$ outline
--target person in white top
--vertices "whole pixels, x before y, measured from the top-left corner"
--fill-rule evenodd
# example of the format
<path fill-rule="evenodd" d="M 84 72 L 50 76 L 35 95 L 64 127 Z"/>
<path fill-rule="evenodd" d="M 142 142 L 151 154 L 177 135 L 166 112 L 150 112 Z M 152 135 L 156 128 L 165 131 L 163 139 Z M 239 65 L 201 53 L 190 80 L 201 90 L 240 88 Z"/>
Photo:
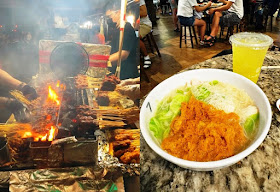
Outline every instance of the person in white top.
<path fill-rule="evenodd" d="M 195 17 L 194 14 L 194 10 L 197 12 L 201 12 L 205 10 L 212 5 L 211 4 L 210 0 L 205 6 L 199 6 L 196 1 L 197 0 L 179 0 L 178 5 L 178 10 L 177 15 L 181 25 L 186 26 L 197 26 L 198 28 L 198 32 L 200 39 L 200 44 L 203 45 L 204 43 L 204 38 L 206 27 L 206 22 L 203 20 Z"/>
<path fill-rule="evenodd" d="M 146 36 L 147 34 L 151 32 L 152 27 L 152 23 L 149 18 L 147 12 L 147 10 L 146 5 L 144 0 L 140 0 L 140 32 L 139 30 L 140 37 L 140 49 L 144 57 L 144 63 L 143 67 L 145 68 L 149 68 L 150 67 L 152 63 L 150 58 L 147 52 L 147 50 L 143 41 L 142 42 L 142 38 Z"/>
<path fill-rule="evenodd" d="M 213 46 L 215 42 L 215 38 L 218 33 L 219 27 L 219 25 L 228 27 L 240 23 L 240 21 L 243 17 L 244 13 L 243 6 L 243 0 L 218 0 L 223 3 L 225 4 L 221 7 L 209 9 L 209 13 L 211 16 L 214 12 L 214 18 L 213 16 L 211 31 L 210 35 L 205 41 L 207 45 L 212 46 Z"/>

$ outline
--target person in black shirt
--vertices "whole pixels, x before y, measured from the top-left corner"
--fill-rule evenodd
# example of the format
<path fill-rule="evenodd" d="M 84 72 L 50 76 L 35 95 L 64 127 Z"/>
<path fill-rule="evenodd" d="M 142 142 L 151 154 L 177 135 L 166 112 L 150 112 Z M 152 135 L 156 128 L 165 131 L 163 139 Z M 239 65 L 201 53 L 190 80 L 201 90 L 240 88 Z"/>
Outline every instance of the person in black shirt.
<path fill-rule="evenodd" d="M 138 41 L 134 30 L 130 23 L 126 22 L 124 29 L 124 33 L 123 46 L 121 56 L 121 67 L 120 78 L 121 80 L 131 78 L 135 78 L 139 76 L 137 65 L 136 56 L 136 49 Z M 109 33 L 108 37 L 111 41 L 110 46 L 111 44 L 111 54 L 109 60 L 112 64 L 112 68 L 109 70 L 113 73 L 115 73 L 117 65 L 119 54 L 119 40 L 120 28 L 119 30 L 120 24 L 120 16 L 121 0 L 115 0 L 107 4 L 106 9 L 106 14 L 111 20 L 111 22 L 108 22 L 109 28 Z"/>

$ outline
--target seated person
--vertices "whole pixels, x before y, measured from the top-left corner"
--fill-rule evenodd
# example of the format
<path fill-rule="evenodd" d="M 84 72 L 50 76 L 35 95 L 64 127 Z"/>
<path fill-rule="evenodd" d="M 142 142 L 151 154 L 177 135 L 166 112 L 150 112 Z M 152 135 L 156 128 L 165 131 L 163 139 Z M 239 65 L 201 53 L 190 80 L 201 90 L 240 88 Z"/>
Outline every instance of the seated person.
<path fill-rule="evenodd" d="M 227 26 L 232 26 L 239 23 L 241 20 L 244 14 L 243 7 L 243 0 L 227 0 L 229 1 L 223 0 L 218 0 L 226 5 L 220 7 L 209 9 L 209 15 L 211 15 L 214 13 L 210 35 L 205 41 L 208 46 L 213 46 L 215 42 L 215 38 L 218 33 L 219 27 L 219 25 L 229 27 Z"/>
<path fill-rule="evenodd" d="M 204 20 L 197 18 L 195 18 L 194 14 L 194 10 L 198 12 L 201 12 L 205 10 L 209 7 L 211 6 L 211 2 L 208 2 L 205 6 L 201 7 L 197 4 L 196 0 L 179 0 L 178 5 L 178 10 L 177 15 L 181 25 L 186 26 L 197 26 L 198 28 L 198 32 L 200 39 L 200 44 L 203 45 L 204 43 L 204 38 L 206 27 L 206 23 Z"/>
<path fill-rule="evenodd" d="M 144 63 L 143 67 L 146 68 L 148 68 L 152 65 L 151 60 L 147 52 L 147 50 L 144 43 L 142 39 L 144 37 L 149 33 L 151 32 L 152 27 L 152 23 L 149 18 L 147 14 L 147 10 L 146 8 L 145 1 L 144 0 L 140 0 L 140 37 L 140 49 L 144 57 Z"/>
<path fill-rule="evenodd" d="M 121 59 L 122 60 L 121 65 L 120 78 L 121 80 L 131 78 L 135 78 L 139 76 L 137 65 L 136 56 L 136 52 L 137 40 L 135 32 L 133 28 L 130 23 L 126 22 L 124 29 L 123 46 L 122 48 Z M 119 48 L 120 20 L 120 16 L 121 0 L 115 0 L 109 2 L 106 6 L 106 15 L 111 19 L 111 23 L 108 23 L 110 29 L 108 30 L 109 32 L 108 38 L 111 40 L 111 54 L 109 60 L 112 64 L 112 68 L 109 70 L 113 73 L 117 72 L 116 71 L 119 54 Z"/>

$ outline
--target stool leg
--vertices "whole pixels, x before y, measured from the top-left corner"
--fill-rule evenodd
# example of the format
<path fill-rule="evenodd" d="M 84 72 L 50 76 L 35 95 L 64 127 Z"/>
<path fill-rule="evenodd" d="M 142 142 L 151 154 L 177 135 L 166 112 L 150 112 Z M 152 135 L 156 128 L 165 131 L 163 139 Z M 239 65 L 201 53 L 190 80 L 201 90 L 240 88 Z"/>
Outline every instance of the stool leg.
<path fill-rule="evenodd" d="M 195 26 L 192 26 L 195 39 L 197 46 L 198 44 L 198 42 L 195 29 Z"/>
<path fill-rule="evenodd" d="M 159 57 L 161 57 L 161 55 L 157 45 L 155 41 L 154 37 L 152 33 L 150 33 L 150 36 L 153 43 L 157 52 Z"/>
<path fill-rule="evenodd" d="M 149 35 L 146 35 L 148 41 L 151 51 L 151 53 L 154 53 L 152 43 L 151 45 L 151 41 Z"/>
<path fill-rule="evenodd" d="M 236 29 L 236 33 L 238 33 L 239 25 L 238 23 L 236 27 L 238 27 Z"/>
<path fill-rule="evenodd" d="M 182 30 L 183 28 L 181 24 L 180 31 L 180 43 L 179 47 L 181 48 L 182 40 L 182 34 L 183 36 Z"/>
<path fill-rule="evenodd" d="M 228 40 L 230 32 L 230 27 L 228 27 L 226 38 L 226 40 Z"/>
<path fill-rule="evenodd" d="M 190 37 L 192 48 L 194 48 L 193 43 L 193 39 L 191 38 L 193 38 L 191 30 L 191 26 L 187 27 L 189 28 Z"/>
<path fill-rule="evenodd" d="M 184 31 L 185 43 L 186 45 L 187 42 L 186 29 L 188 27 L 184 26 Z"/>
<path fill-rule="evenodd" d="M 221 39 L 223 30 L 223 27 L 221 27 L 220 32 L 219 39 Z"/>
<path fill-rule="evenodd" d="M 272 26 L 273 22 L 273 16 L 271 16 L 271 22 L 270 23 L 271 27 L 270 25 L 271 29 L 271 33 L 272 32 L 273 24 Z"/>

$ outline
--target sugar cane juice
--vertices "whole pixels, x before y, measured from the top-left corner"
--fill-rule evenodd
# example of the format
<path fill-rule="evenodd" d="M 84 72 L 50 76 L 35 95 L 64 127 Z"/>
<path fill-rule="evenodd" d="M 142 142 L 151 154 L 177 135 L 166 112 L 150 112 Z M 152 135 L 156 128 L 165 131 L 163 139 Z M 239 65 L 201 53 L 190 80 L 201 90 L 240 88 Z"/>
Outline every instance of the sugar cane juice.
<path fill-rule="evenodd" d="M 273 40 L 268 36 L 263 34 L 255 33 L 251 33 L 246 32 L 242 33 L 238 33 L 230 37 L 230 42 L 232 43 L 233 57 L 233 72 L 240 74 L 246 77 L 255 83 L 257 82 L 261 69 L 266 53 L 269 47 L 272 44 Z"/>

